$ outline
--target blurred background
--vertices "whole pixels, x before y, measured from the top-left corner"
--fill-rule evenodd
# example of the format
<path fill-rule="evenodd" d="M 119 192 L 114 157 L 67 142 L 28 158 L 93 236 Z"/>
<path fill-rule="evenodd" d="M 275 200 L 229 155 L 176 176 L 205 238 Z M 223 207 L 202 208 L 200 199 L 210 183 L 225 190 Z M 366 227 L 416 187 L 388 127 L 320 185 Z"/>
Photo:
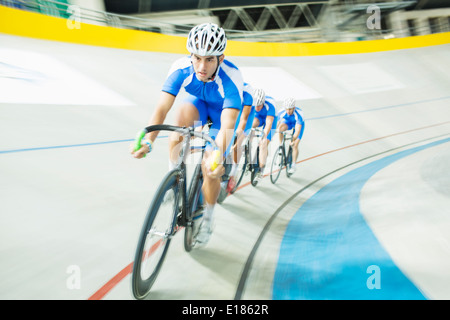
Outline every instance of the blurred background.
<path fill-rule="evenodd" d="M 229 39 L 250 41 L 303 42 L 333 42 L 396 38 L 450 31 L 450 1 L 446 0 L 304 0 L 297 1 L 289 0 L 272 1 L 268 0 L 62 0 L 58 1 L 48 0 L 0 0 L 0 4 L 60 17 L 67 17 L 73 12 L 80 16 L 81 22 L 131 29 L 144 30 L 173 35 L 187 33 L 193 25 L 204 22 L 214 22 L 225 28 Z"/>
<path fill-rule="evenodd" d="M 274 186 L 267 175 L 254 189 L 246 179 L 239 190 L 217 208 L 217 225 L 208 248 L 187 254 L 183 249 L 183 235 L 175 237 L 150 299 L 344 299 L 450 299 L 450 166 L 450 0 L 384 1 L 320 0 L 299 1 L 185 0 L 0 0 L 0 299 L 132 299 L 130 273 L 139 232 L 149 204 L 168 167 L 167 136 L 163 136 L 151 156 L 140 162 L 129 156 L 129 143 L 150 117 L 171 64 L 185 52 L 185 37 L 194 24 L 213 21 L 225 28 L 230 42 L 227 52 L 251 86 L 265 88 L 280 106 L 283 97 L 294 96 L 305 114 L 306 127 L 301 146 L 298 172 L 289 179 L 283 174 Z M 373 290 L 367 285 L 373 265 L 382 270 L 382 289 Z M 251 56 L 257 49 L 294 47 L 293 55 L 282 55 L 282 49 Z M 72 19 L 84 23 L 80 32 L 72 31 Z M 179 267 L 183 266 L 192 274 L 188 279 Z M 270 143 L 270 155 L 274 154 L 277 142 Z M 166 120 L 169 124 L 175 115 L 172 111 Z"/>

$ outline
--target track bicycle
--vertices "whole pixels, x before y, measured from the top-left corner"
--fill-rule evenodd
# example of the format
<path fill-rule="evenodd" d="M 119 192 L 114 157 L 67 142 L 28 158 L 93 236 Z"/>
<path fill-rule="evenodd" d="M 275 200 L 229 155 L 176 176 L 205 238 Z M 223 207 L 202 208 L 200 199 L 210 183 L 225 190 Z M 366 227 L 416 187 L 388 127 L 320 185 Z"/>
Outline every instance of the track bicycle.
<path fill-rule="evenodd" d="M 293 174 L 288 171 L 291 167 L 292 163 L 292 155 L 293 149 L 289 142 L 288 146 L 288 150 L 286 154 L 286 145 L 285 147 L 286 142 L 292 140 L 293 132 L 291 131 L 285 131 L 282 133 L 283 137 L 282 140 L 273 157 L 271 166 L 270 175 L 271 183 L 275 184 L 278 179 L 282 169 L 285 167 L 286 169 L 286 174 L 288 178 Z M 280 133 L 277 129 L 276 133 Z"/>
<path fill-rule="evenodd" d="M 249 173 L 251 178 L 250 178 L 252 186 L 257 186 L 258 182 L 256 178 L 256 174 L 259 169 L 259 142 L 263 135 L 263 132 L 261 128 L 252 128 L 250 132 L 245 139 L 242 144 L 242 155 L 239 162 L 236 175 L 236 182 L 235 186 L 230 193 L 234 193 L 242 181 L 243 177 Z M 257 139 L 256 149 L 252 148 L 252 142 L 254 137 L 258 138 Z"/>
<path fill-rule="evenodd" d="M 214 149 L 213 154 L 214 160 L 211 166 L 212 171 L 218 165 L 221 154 L 214 140 L 205 133 L 196 131 L 192 128 L 185 128 L 162 124 L 147 127 L 138 134 L 135 141 L 135 151 L 141 147 L 141 141 L 147 133 L 154 131 L 174 131 L 180 133 L 182 139 L 179 157 L 175 168 L 167 173 L 160 184 L 149 207 L 138 239 L 132 273 L 132 289 L 134 297 L 140 300 L 145 298 L 148 294 L 157 277 L 166 256 L 171 239 L 178 231 L 184 228 L 184 247 L 187 252 L 191 251 L 195 245 L 195 238 L 203 219 L 202 202 L 202 190 L 203 178 L 201 166 L 201 160 L 206 142 L 211 144 Z M 186 159 L 193 149 L 190 142 L 192 137 L 198 137 L 203 141 L 202 156 L 196 165 L 188 188 L 187 182 Z"/>

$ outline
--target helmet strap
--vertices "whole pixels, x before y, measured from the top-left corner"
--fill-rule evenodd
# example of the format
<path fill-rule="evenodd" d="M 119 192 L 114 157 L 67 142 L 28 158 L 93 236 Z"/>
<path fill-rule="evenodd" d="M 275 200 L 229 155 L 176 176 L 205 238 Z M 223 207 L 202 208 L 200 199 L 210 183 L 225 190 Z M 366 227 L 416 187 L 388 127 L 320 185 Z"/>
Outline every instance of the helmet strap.
<path fill-rule="evenodd" d="M 215 78 L 218 72 L 220 65 L 220 56 L 216 56 L 217 58 L 217 66 L 215 71 L 211 77 L 207 79 L 210 81 L 213 81 Z M 194 53 L 191 53 L 191 58 L 193 54 Z M 193 64 L 192 60 L 191 59 L 191 64 Z"/>
<path fill-rule="evenodd" d="M 217 67 L 215 71 L 212 76 L 207 80 L 209 80 L 213 81 L 215 78 L 217 74 L 220 64 L 220 59 L 219 57 L 221 56 L 217 56 Z"/>

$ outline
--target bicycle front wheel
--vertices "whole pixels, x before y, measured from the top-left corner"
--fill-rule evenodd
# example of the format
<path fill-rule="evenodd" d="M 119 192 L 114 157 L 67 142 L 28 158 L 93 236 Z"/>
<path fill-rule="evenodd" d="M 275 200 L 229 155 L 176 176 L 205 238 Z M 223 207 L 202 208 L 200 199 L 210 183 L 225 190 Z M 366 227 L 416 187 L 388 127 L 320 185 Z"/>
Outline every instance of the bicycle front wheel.
<path fill-rule="evenodd" d="M 203 205 L 202 194 L 202 190 L 203 178 L 202 173 L 201 164 L 197 164 L 190 185 L 188 193 L 188 204 L 187 223 L 185 228 L 184 247 L 187 252 L 190 252 L 193 248 L 195 244 L 195 238 L 199 230 L 199 227 L 203 218 L 203 214 L 202 209 Z"/>
<path fill-rule="evenodd" d="M 276 151 L 276 152 L 272 160 L 270 175 L 271 183 L 275 184 L 279 177 L 284 163 L 284 156 L 282 147 L 279 147 Z"/>
<path fill-rule="evenodd" d="M 167 174 L 157 191 L 149 208 L 138 240 L 133 267 L 132 278 L 132 289 L 134 297 L 139 300 L 143 299 L 149 294 L 150 290 L 156 279 L 165 258 L 171 238 L 175 230 L 177 217 L 180 210 L 179 204 L 181 197 L 178 184 L 178 170 L 173 170 Z"/>

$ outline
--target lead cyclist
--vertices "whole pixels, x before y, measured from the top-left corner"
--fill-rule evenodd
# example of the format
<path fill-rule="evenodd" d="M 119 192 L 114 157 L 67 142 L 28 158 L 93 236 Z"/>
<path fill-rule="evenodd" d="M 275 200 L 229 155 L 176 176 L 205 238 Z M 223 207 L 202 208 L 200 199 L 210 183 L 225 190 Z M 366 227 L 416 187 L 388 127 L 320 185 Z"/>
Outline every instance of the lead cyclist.
<path fill-rule="evenodd" d="M 210 22 L 192 27 L 187 39 L 187 49 L 191 55 L 179 59 L 174 62 L 163 85 L 158 103 L 148 123 L 150 125 L 162 124 L 173 105 L 176 97 L 182 88 L 187 92 L 188 96 L 177 110 L 175 117 L 175 125 L 183 127 L 204 126 L 207 122 L 209 117 L 212 121 L 210 135 L 216 142 L 222 155 L 233 140 L 236 120 L 242 107 L 243 91 L 243 79 L 240 71 L 234 64 L 225 59 L 224 53 L 227 41 L 224 29 Z M 224 173 L 223 156 L 216 169 L 212 170 L 210 165 L 214 159 L 212 150 L 206 150 L 202 165 L 204 180 L 202 188 L 205 203 L 204 210 L 204 218 L 196 239 L 197 243 L 201 246 L 208 242 L 212 233 L 214 208 L 220 191 L 220 178 Z M 180 138 L 179 133 L 173 133 L 169 143 L 169 169 L 174 168 L 179 154 Z M 151 151 L 158 132 L 150 132 L 146 137 L 142 146 L 139 150 L 130 152 L 138 160 Z"/>

